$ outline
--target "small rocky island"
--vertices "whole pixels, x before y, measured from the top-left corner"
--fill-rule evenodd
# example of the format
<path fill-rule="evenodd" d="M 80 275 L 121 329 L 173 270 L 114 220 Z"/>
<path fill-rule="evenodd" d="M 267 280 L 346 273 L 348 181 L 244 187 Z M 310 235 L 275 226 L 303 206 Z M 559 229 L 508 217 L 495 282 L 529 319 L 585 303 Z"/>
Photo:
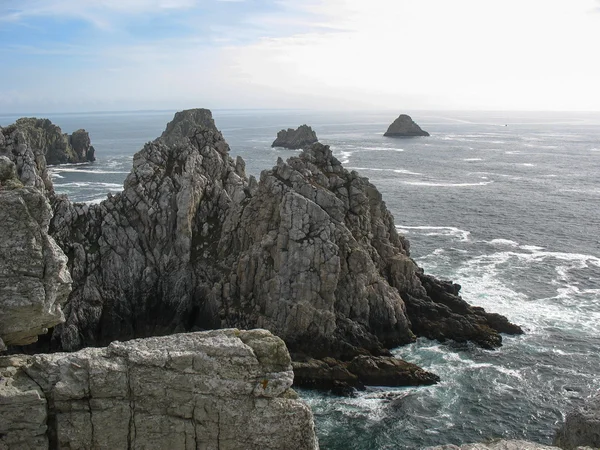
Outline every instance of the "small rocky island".
<path fill-rule="evenodd" d="M 384 136 L 389 137 L 404 137 L 427 136 L 431 136 L 428 132 L 421 129 L 420 126 L 415 123 L 410 116 L 405 114 L 401 114 L 388 128 Z"/>
<path fill-rule="evenodd" d="M 318 142 L 317 136 L 310 126 L 303 124 L 295 130 L 291 128 L 286 130 L 282 130 L 277 133 L 277 137 L 271 146 L 274 147 L 281 147 L 291 149 L 301 149 Z"/>

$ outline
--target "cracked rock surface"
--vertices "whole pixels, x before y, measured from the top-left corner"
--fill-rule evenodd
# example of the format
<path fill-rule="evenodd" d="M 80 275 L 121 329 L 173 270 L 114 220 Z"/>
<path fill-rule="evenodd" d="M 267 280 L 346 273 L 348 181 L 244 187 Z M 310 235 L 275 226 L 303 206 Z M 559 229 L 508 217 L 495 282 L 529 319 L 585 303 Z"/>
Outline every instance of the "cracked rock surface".
<path fill-rule="evenodd" d="M 37 341 L 38 335 L 47 333 L 48 329 L 64 321 L 61 305 L 66 301 L 71 289 L 71 278 L 67 268 L 67 258 L 49 234 L 48 229 L 52 213 L 48 200 L 40 191 L 30 186 L 24 186 L 17 177 L 15 164 L 5 156 L 0 156 L 0 222 L 1 226 L 0 241 L 0 350 L 4 350 L 4 345 L 25 345 Z"/>
<path fill-rule="evenodd" d="M 237 328 L 111 343 L 107 348 L 89 348 L 73 353 L 3 357 L 0 361 L 0 449 L 35 448 L 185 449 L 225 450 L 230 449 L 285 449 L 312 450 L 318 448 L 311 411 L 290 388 L 293 376 L 290 358 L 283 341 L 265 330 L 239 331 Z"/>

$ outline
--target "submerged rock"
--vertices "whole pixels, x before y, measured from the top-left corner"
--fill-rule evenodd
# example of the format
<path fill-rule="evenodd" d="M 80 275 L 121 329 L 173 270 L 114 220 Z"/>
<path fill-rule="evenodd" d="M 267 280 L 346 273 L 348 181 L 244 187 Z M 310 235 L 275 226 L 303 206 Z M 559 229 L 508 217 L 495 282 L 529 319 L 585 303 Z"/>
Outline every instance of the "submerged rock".
<path fill-rule="evenodd" d="M 0 352 L 7 345 L 25 345 L 36 341 L 39 335 L 47 333 L 48 329 L 64 321 L 61 304 L 65 303 L 70 292 L 71 278 L 67 269 L 67 258 L 47 232 L 52 214 L 50 205 L 45 196 L 33 187 L 25 187 L 17 177 L 15 164 L 5 156 L 0 156 L 0 222 L 1 226 L 0 241 Z"/>
<path fill-rule="evenodd" d="M 142 448 L 183 450 L 192 448 L 219 449 L 283 449 L 314 450 L 318 448 L 312 413 L 291 388 L 293 375 L 290 358 L 283 341 L 264 330 L 242 331 L 231 329 L 113 343 L 106 348 L 90 348 L 73 353 L 57 353 L 47 355 L 0 357 L 0 448 L 104 448 L 109 449 Z"/>
<path fill-rule="evenodd" d="M 565 422 L 557 432 L 553 443 L 564 449 L 571 450 L 584 446 L 595 448 L 600 448 L 600 393 L 590 399 L 580 408 L 567 414 Z"/>
<path fill-rule="evenodd" d="M 384 136 L 393 137 L 402 137 L 425 136 L 430 136 L 430 134 L 422 129 L 413 121 L 411 117 L 405 114 L 401 114 L 388 128 Z"/>
<path fill-rule="evenodd" d="M 299 149 L 304 148 L 318 142 L 316 134 L 311 127 L 304 124 L 299 127 L 295 130 L 290 128 L 286 130 L 278 131 L 276 140 L 272 143 L 271 147 L 282 147 L 290 149 Z"/>
<path fill-rule="evenodd" d="M 425 275 L 410 257 L 408 241 L 397 233 L 392 217 L 375 186 L 356 172 L 346 171 L 328 147 L 317 143 L 260 175 L 260 181 L 245 176 L 243 159 L 234 160 L 208 109 L 179 112 L 160 138 L 146 145 L 134 157 L 132 173 L 126 179 L 123 192 L 95 205 L 73 204 L 65 197 L 52 197 L 55 214 L 50 231 L 69 258 L 69 267 L 75 284 L 65 309 L 66 323 L 55 327 L 48 350 L 75 350 L 87 346 L 107 345 L 114 340 L 224 327 L 265 328 L 282 337 L 298 360 L 332 358 L 346 363 L 359 355 L 390 356 L 389 348 L 411 342 L 418 336 L 443 339 L 470 340 L 489 349 L 501 345 L 500 332 L 521 332 L 502 318 L 470 306 L 458 296 L 458 286 Z"/>

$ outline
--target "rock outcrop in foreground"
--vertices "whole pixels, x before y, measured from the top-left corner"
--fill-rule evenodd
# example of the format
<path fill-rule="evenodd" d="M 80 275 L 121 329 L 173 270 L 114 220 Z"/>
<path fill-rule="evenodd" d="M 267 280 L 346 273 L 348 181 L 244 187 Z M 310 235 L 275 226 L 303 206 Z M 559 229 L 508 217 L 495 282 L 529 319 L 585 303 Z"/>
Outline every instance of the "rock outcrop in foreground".
<path fill-rule="evenodd" d="M 38 335 L 47 333 L 48 329 L 64 321 L 61 305 L 66 302 L 71 289 L 71 278 L 67 269 L 67 258 L 47 232 L 52 214 L 50 205 L 45 196 L 35 188 L 23 185 L 17 177 L 15 164 L 5 156 L 0 156 L 0 347 L 0 352 L 7 345 L 27 345 L 37 340 Z"/>
<path fill-rule="evenodd" d="M 66 323 L 55 328 L 47 350 L 76 350 L 83 347 L 108 345 L 111 341 L 222 327 L 265 328 L 283 338 L 297 362 L 333 358 L 345 363 L 359 356 L 390 356 L 389 348 L 412 342 L 417 335 L 440 340 L 472 341 L 488 349 L 501 346 L 500 332 L 521 333 L 520 328 L 509 323 L 506 318 L 469 305 L 458 296 L 459 286 L 427 276 L 410 257 L 408 241 L 397 234 L 392 217 L 376 188 L 358 173 L 345 170 L 328 147 L 318 143 L 261 174 L 260 181 L 246 177 L 243 159 L 231 160 L 228 147 L 207 109 L 179 112 L 160 138 L 148 144 L 135 155 L 131 174 L 127 177 L 123 191 L 96 205 L 72 204 L 67 198 L 50 195 L 55 210 L 50 232 L 68 256 L 74 288 L 65 307 Z"/>
<path fill-rule="evenodd" d="M 7 128 L 7 130 L 16 129 L 25 135 L 25 139 L 32 148 L 42 150 L 47 164 L 51 165 L 69 163 L 93 162 L 95 159 L 95 150 L 91 143 L 89 135 L 85 130 L 81 129 L 74 132 L 70 135 L 62 132 L 60 128 L 47 119 L 27 118 L 22 118 L 17 120 L 15 124 Z"/>
<path fill-rule="evenodd" d="M 318 448 L 311 410 L 290 388 L 293 376 L 289 355 L 283 341 L 264 330 L 241 331 L 231 329 L 113 343 L 106 348 L 90 348 L 74 353 L 59 353 L 29 357 L 17 356 L 0 358 L 0 449 L 94 448 L 117 449 L 143 448 L 148 449 L 224 449 L 273 450 L 286 449 L 313 450 Z"/>
<path fill-rule="evenodd" d="M 304 124 L 299 127 L 295 130 L 290 128 L 286 130 L 282 130 L 277 133 L 277 137 L 272 144 L 272 147 L 282 147 L 290 149 L 301 149 L 318 142 L 316 134 L 311 127 Z"/>
<path fill-rule="evenodd" d="M 567 414 L 565 422 L 558 431 L 555 438 L 554 443 L 562 448 L 569 450 L 575 449 L 579 446 L 589 446 L 595 448 L 600 448 L 600 393 L 588 401 L 580 408 Z"/>
<path fill-rule="evenodd" d="M 426 136 L 430 136 L 430 134 L 422 129 L 413 121 L 411 117 L 405 114 L 401 114 L 388 128 L 384 136 L 393 137 L 403 137 Z"/>

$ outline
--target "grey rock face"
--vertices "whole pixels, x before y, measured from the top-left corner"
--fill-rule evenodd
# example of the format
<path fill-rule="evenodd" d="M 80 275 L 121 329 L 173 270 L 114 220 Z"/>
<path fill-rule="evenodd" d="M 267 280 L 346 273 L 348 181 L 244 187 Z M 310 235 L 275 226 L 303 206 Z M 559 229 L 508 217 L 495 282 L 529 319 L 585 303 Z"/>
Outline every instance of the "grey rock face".
<path fill-rule="evenodd" d="M 25 186 L 33 187 L 43 194 L 53 194 L 53 186 L 46 165 L 46 161 L 43 149 L 34 145 L 36 144 L 29 141 L 29 135 L 14 125 L 0 129 L 0 155 L 9 159 L 14 163 L 18 180 Z"/>
<path fill-rule="evenodd" d="M 598 394 L 589 400 L 579 409 L 568 413 L 565 422 L 557 432 L 554 442 L 554 444 L 568 450 L 576 449 L 580 446 L 588 446 L 594 448 L 600 448 L 600 394 Z"/>
<path fill-rule="evenodd" d="M 68 163 L 78 163 L 91 161 L 95 160 L 94 153 L 94 149 L 91 145 L 89 136 L 86 131 L 81 129 L 76 131 L 71 135 L 63 134 L 60 128 L 47 119 L 27 118 L 20 118 L 12 125 L 6 129 L 17 129 L 23 136 L 21 141 L 27 142 L 28 146 L 35 152 L 39 152 L 45 156 L 46 163 L 50 165 Z"/>
<path fill-rule="evenodd" d="M 132 448 L 157 449 L 282 449 L 313 450 L 318 448 L 311 411 L 290 388 L 293 377 L 290 358 L 283 341 L 264 330 L 241 331 L 231 329 L 113 343 L 107 348 L 90 348 L 74 353 L 59 353 L 29 357 L 19 356 L 0 358 L 0 448 L 98 448 L 123 449 Z"/>
<path fill-rule="evenodd" d="M 543 445 L 527 441 L 517 440 L 500 440 L 489 443 L 484 443 L 466 444 L 461 446 L 451 445 L 447 445 L 431 447 L 428 447 L 424 450 L 560 450 L 556 447 Z"/>
<path fill-rule="evenodd" d="M 401 114 L 388 128 L 384 136 L 393 137 L 402 137 L 425 136 L 430 136 L 430 134 L 422 129 L 413 121 L 411 117 L 405 114 Z"/>
<path fill-rule="evenodd" d="M 71 278 L 67 269 L 67 258 L 47 232 L 52 214 L 49 202 L 39 191 L 32 187 L 24 187 L 16 176 L 15 164 L 4 156 L 0 156 L 0 222 L 1 226 L 0 241 L 0 349 L 6 345 L 25 345 L 36 341 L 38 335 L 46 333 L 48 329 L 64 321 L 61 305 L 66 301 L 70 292 Z"/>
<path fill-rule="evenodd" d="M 65 308 L 66 324 L 55 327 L 52 344 L 53 349 L 75 350 L 85 346 L 107 345 L 113 340 L 224 327 L 265 328 L 282 337 L 297 357 L 323 358 L 328 356 L 347 361 L 359 355 L 389 355 L 388 348 L 410 342 L 419 334 L 441 339 L 472 340 L 488 348 L 500 345 L 498 321 L 479 308 L 472 308 L 459 298 L 456 286 L 425 277 L 409 255 L 408 242 L 396 232 L 392 217 L 375 186 L 355 172 L 346 171 L 327 146 L 316 144 L 286 162 L 279 160 L 273 169 L 262 173 L 259 182 L 245 176 L 243 159 L 231 160 L 228 147 L 207 110 L 192 110 L 178 113 L 161 137 L 138 152 L 123 191 L 98 205 L 73 204 L 65 198 L 55 198 L 51 233 L 68 255 L 75 287 Z M 443 334 L 430 332 L 443 324 Z"/>
<path fill-rule="evenodd" d="M 311 127 L 304 124 L 299 127 L 295 130 L 290 128 L 286 130 L 279 131 L 275 140 L 272 144 L 272 147 L 282 147 L 290 149 L 299 149 L 307 147 L 319 141 L 316 134 Z"/>

